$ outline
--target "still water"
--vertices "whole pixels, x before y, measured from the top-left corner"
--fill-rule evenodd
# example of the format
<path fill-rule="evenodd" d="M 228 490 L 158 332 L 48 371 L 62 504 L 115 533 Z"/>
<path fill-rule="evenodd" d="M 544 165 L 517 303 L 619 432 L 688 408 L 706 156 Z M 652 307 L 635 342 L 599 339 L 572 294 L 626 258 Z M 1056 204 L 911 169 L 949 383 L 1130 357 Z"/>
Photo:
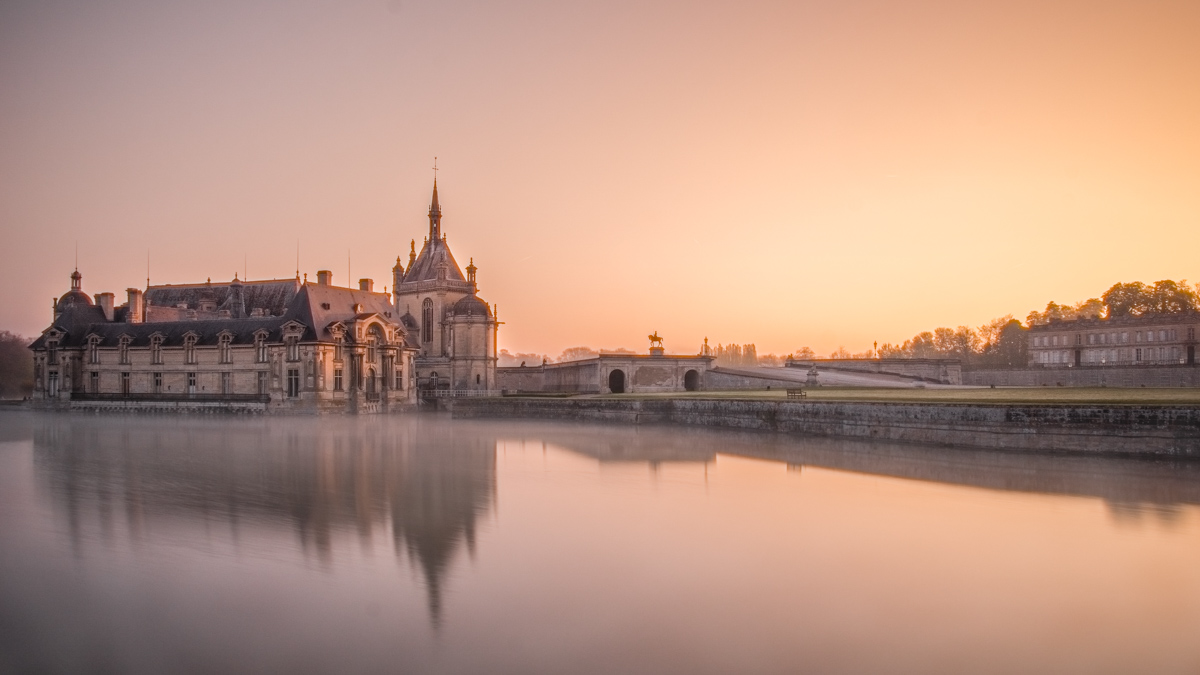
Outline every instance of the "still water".
<path fill-rule="evenodd" d="M 0 672 L 237 673 L 1029 673 L 1200 673 L 1200 465 L 1184 463 L 1030 456 L 685 429 L 449 420 L 443 417 L 246 419 L 58 416 L 0 412 Z"/>

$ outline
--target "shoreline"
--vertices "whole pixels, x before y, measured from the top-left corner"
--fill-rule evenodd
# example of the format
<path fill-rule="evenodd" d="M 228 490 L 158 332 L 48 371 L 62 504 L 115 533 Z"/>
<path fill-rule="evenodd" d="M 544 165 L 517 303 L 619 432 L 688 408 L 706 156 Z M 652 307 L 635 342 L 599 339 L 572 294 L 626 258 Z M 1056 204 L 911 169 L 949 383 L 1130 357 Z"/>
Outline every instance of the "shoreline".
<path fill-rule="evenodd" d="M 1200 405 L 1092 404 L 1007 404 L 956 402 L 848 401 L 802 401 L 723 398 L 538 398 L 514 397 L 446 400 L 444 406 L 456 419 L 525 418 L 614 423 L 624 425 L 663 424 L 755 430 L 823 437 L 867 439 L 940 446 L 1051 453 L 1200 458 Z"/>

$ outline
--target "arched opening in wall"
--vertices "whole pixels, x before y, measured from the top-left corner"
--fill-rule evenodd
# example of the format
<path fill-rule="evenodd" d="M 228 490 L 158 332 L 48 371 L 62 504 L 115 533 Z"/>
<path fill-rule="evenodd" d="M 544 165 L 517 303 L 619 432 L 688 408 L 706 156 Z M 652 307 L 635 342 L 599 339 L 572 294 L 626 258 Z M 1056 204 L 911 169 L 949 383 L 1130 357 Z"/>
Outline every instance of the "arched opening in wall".
<path fill-rule="evenodd" d="M 612 393 L 620 394 L 625 392 L 625 374 L 620 370 L 612 370 L 609 376 L 609 388 Z"/>
<path fill-rule="evenodd" d="M 687 371 L 684 376 L 684 387 L 686 391 L 698 391 L 700 387 L 700 376 L 697 370 L 692 369 Z"/>

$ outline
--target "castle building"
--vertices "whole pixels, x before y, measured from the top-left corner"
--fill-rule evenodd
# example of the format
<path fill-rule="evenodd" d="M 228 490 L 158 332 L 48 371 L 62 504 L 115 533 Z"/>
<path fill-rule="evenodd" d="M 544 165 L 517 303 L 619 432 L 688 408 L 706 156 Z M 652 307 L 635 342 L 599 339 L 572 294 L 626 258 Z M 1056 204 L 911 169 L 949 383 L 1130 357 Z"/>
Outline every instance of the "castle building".
<path fill-rule="evenodd" d="M 471 259 L 464 275 L 451 252 L 441 224 L 442 215 L 435 178 L 428 215 L 429 230 L 419 254 L 412 240 L 407 267 L 398 256 L 393 272 L 393 303 L 396 314 L 419 350 L 414 361 L 416 385 L 422 391 L 460 394 L 496 390 L 497 338 L 499 322 L 493 309 L 479 297 L 476 279 L 477 269 Z"/>
<path fill-rule="evenodd" d="M 319 271 L 317 283 L 299 280 L 241 281 L 236 277 L 228 283 L 150 286 L 144 291 L 128 288 L 126 304 L 114 307 L 114 293 L 96 293 L 94 301 L 82 289 L 82 277 L 77 269 L 71 276 L 71 289 L 53 303 L 53 322 L 33 344 L 35 373 L 34 404 L 51 408 L 200 409 L 295 412 L 382 412 L 416 403 L 411 364 L 416 353 L 386 294 L 371 291 L 371 280 L 363 279 L 358 289 L 333 287 L 329 271 Z"/>
<path fill-rule="evenodd" d="M 357 288 L 334 286 L 331 271 L 319 270 L 315 284 L 299 276 L 288 280 L 211 282 L 127 289 L 127 302 L 116 307 L 114 293 L 85 294 L 78 269 L 71 276 L 71 288 L 53 303 L 53 322 L 34 343 L 35 405 L 52 408 L 226 409 L 288 412 L 381 412 L 404 409 L 418 403 L 418 389 L 442 395 L 468 395 L 495 389 L 497 321 L 493 309 L 478 297 L 474 261 L 462 273 L 441 230 L 441 212 L 435 180 L 429 214 L 429 232 L 419 256 L 413 240 L 407 268 L 396 258 L 394 295 L 375 292 L 372 279 L 361 279 Z"/>

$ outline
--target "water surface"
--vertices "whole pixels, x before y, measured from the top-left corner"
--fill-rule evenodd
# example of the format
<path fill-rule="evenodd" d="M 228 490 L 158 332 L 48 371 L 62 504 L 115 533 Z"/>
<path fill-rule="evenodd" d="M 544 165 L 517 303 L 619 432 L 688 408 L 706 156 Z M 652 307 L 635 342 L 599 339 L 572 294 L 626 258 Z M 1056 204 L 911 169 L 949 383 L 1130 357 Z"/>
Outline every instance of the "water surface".
<path fill-rule="evenodd" d="M 1199 672 L 1200 653 L 1200 465 L 1183 463 L 1031 456 L 687 429 L 451 420 L 436 416 L 353 418 L 102 417 L 0 413 L 0 672 L 710 673 Z"/>

